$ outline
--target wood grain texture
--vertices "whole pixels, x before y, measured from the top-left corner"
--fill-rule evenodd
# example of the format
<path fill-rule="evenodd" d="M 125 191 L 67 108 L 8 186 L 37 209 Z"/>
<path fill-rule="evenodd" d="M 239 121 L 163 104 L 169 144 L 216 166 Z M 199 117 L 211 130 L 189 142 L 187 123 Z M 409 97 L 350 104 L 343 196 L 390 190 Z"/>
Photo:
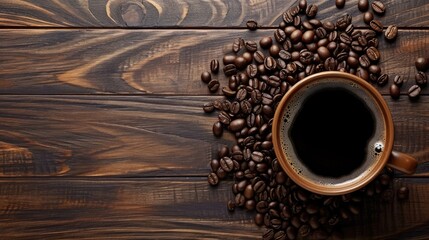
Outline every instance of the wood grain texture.
<path fill-rule="evenodd" d="M 259 239 L 264 229 L 254 225 L 251 214 L 240 209 L 231 214 L 226 210 L 226 201 L 232 197 L 230 180 L 223 182 L 216 188 L 210 187 L 204 178 L 156 178 L 154 179 L 137 179 L 133 180 L 119 179 L 114 180 L 60 179 L 49 181 L 45 179 L 0 180 L 0 218 L 3 239 L 32 239 L 36 236 L 43 239 L 104 239 L 108 236 L 115 239 Z M 356 239 L 369 238 L 386 239 L 397 238 L 398 234 L 416 239 L 423 238 L 428 230 L 429 216 L 429 192 L 427 179 L 395 179 L 393 187 L 407 186 L 410 190 L 409 200 L 401 202 L 396 200 L 381 204 L 379 199 L 367 200 L 361 215 L 345 227 L 344 231 L 346 239 Z"/>
<path fill-rule="evenodd" d="M 40 1 L 34 0 L 22 1 L 2 0 L 0 4 L 0 26 L 51 27 L 175 27 L 244 27 L 247 20 L 254 19 L 263 27 L 275 27 L 281 20 L 281 14 L 291 6 L 296 5 L 298 1 L 266 0 L 260 0 L 230 1 L 226 0 L 204 1 L 194 1 L 190 0 L 172 1 L 165 0 L 155 1 L 147 0 L 139 1 L 135 0 L 75 1 L 60 0 L 54 1 Z M 382 2 L 387 6 L 387 12 L 382 19 L 385 24 L 396 24 L 402 27 L 416 27 L 429 26 L 429 19 L 428 15 L 429 3 L 424 1 L 386 0 Z M 317 4 L 319 8 L 318 19 L 335 20 L 343 14 L 348 13 L 354 17 L 356 26 L 366 26 L 362 21 L 361 13 L 357 7 L 357 0 L 348 1 L 344 9 L 337 9 L 333 1 L 314 0 L 308 2 Z"/>
<path fill-rule="evenodd" d="M 102 30 L 98 29 L 88 30 L 34 30 L 2 29 L 0 37 L 0 94 L 161 94 L 177 94 L 196 95 L 209 94 L 207 87 L 200 79 L 201 71 L 208 71 L 210 61 L 215 58 L 220 59 L 225 52 L 231 51 L 230 45 L 235 38 L 241 37 L 247 40 L 258 40 L 263 36 L 272 36 L 274 30 L 263 30 L 255 32 L 244 30 Z M 392 78 L 397 74 L 403 76 L 406 82 L 401 90 L 404 94 L 414 82 L 415 69 L 414 62 L 418 56 L 429 56 L 429 31 L 405 30 L 400 32 L 398 40 L 392 44 L 381 40 L 381 66 L 384 72 L 389 74 Z M 228 80 L 220 73 L 218 77 L 224 85 Z M 384 93 L 388 93 L 388 85 L 379 90 Z M 429 88 L 424 88 L 423 93 L 429 93 Z"/>
<path fill-rule="evenodd" d="M 55 175 L 90 176 L 206 176 L 209 168 L 208 164 L 211 159 L 216 157 L 218 147 L 222 144 L 231 145 L 234 141 L 232 134 L 226 132 L 221 140 L 212 135 L 212 125 L 217 119 L 217 114 L 204 114 L 201 107 L 204 103 L 219 98 L 203 96 L 46 96 L 0 96 L 0 144 L 1 149 L 0 176 L 50 176 Z M 385 97 L 391 108 L 395 124 L 396 137 L 394 149 L 415 155 L 420 163 L 418 174 L 427 174 L 429 169 L 428 163 L 429 159 L 429 97 L 424 95 L 419 102 L 412 103 L 406 98 L 402 98 L 398 101 L 392 101 L 389 97 Z"/>

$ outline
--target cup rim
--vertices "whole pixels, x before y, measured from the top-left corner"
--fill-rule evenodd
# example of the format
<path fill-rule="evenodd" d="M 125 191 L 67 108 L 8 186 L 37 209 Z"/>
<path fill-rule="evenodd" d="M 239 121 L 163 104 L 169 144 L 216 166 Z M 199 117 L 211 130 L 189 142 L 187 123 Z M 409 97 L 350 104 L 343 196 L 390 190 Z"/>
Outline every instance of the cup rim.
<path fill-rule="evenodd" d="M 329 71 L 318 73 L 309 76 L 303 79 L 298 82 L 288 90 L 279 103 L 276 109 L 273 120 L 272 129 L 272 139 L 274 151 L 279 162 L 285 172 L 295 183 L 312 192 L 325 195 L 339 195 L 349 193 L 359 189 L 363 187 L 373 180 L 382 170 L 388 161 L 393 147 L 394 132 L 393 121 L 390 110 L 386 102 L 380 93 L 370 84 L 364 80 L 354 75 L 345 72 Z M 385 129 L 385 133 L 386 139 L 384 149 L 379 159 L 374 166 L 372 171 L 359 181 L 352 181 L 337 185 L 320 185 L 301 177 L 293 169 L 289 163 L 280 142 L 280 132 L 281 118 L 284 112 L 286 104 L 292 96 L 301 89 L 313 82 L 324 78 L 333 78 L 349 80 L 361 86 L 370 93 L 376 105 L 380 108 L 383 118 Z"/>

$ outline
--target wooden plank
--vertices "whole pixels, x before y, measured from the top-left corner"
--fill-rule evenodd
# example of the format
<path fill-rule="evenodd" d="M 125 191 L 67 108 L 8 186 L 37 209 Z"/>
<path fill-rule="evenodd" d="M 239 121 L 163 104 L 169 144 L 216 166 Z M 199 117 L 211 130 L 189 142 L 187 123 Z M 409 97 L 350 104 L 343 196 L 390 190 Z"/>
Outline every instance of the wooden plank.
<path fill-rule="evenodd" d="M 227 181 L 215 188 L 209 187 L 205 179 L 197 178 L 184 179 L 180 178 L 138 179 L 129 180 L 123 179 L 98 180 L 92 179 L 72 179 L 68 180 L 55 178 L 57 180 L 31 179 L 0 180 L 0 221 L 2 228 L 2 238 L 7 239 L 32 239 L 36 236 L 45 239 L 104 239 L 110 237 L 117 239 L 251 239 L 260 238 L 263 229 L 254 225 L 251 213 L 238 209 L 232 214 L 227 211 L 225 202 L 232 197 L 231 182 Z M 395 199 L 385 204 L 376 199 L 366 201 L 361 215 L 344 229 L 345 235 L 348 239 L 359 239 L 366 238 L 389 239 L 401 236 L 423 238 L 428 229 L 429 217 L 429 198 L 428 179 L 396 179 L 393 187 L 406 186 L 410 189 L 410 199 L 401 203 Z"/>
<path fill-rule="evenodd" d="M 208 164 L 211 159 L 216 157 L 218 147 L 222 144 L 232 145 L 234 139 L 231 133 L 224 133 L 224 138 L 218 139 L 211 134 L 212 125 L 217 119 L 217 114 L 204 114 L 201 107 L 203 103 L 214 100 L 219 97 L 193 96 L 13 96 L 0 96 L 0 176 L 39 176 L 58 175 L 83 176 L 206 176 L 209 168 Z M 385 97 L 392 111 L 396 129 L 395 149 L 414 155 L 420 162 L 418 174 L 427 174 L 429 157 L 429 107 L 429 96 L 424 96 L 418 102 L 412 103 L 406 98 L 402 98 L 398 101 L 392 101 L 389 97 Z"/>
<path fill-rule="evenodd" d="M 276 26 L 281 20 L 281 14 L 298 1 L 267 0 L 249 1 L 225 1 L 221 0 L 209 1 L 193 1 L 189 0 L 175 1 L 160 0 L 156 1 L 145 0 L 141 1 L 129 0 L 85 1 L 69 1 L 65 0 L 53 1 L 39 1 L 35 0 L 25 1 L 17 1 L 8 0 L 0 2 L 0 26 L 49 27 L 175 27 L 245 27 L 246 20 L 255 19 L 262 27 L 269 27 Z M 402 27 L 420 27 L 429 25 L 428 11 L 429 3 L 425 1 L 404 1 L 386 0 L 382 2 L 387 6 L 387 12 L 382 19 L 385 24 L 396 24 Z M 336 8 L 332 1 L 315 0 L 308 3 L 316 3 L 319 7 L 318 19 L 324 19 L 335 20 L 344 13 L 348 13 L 355 18 L 355 23 L 360 26 L 365 26 L 361 19 L 361 13 L 357 8 L 357 0 L 347 1 L 345 8 L 340 10 Z"/>
<path fill-rule="evenodd" d="M 230 45 L 235 38 L 242 37 L 248 40 L 258 40 L 263 36 L 272 36 L 273 30 L 266 30 L 254 32 L 243 30 L 102 30 L 39 30 L 2 29 L 0 36 L 0 93 L 9 94 L 137 94 L 177 94 L 196 95 L 209 94 L 207 87 L 200 79 L 201 71 L 208 71 L 210 61 L 215 58 L 220 59 L 224 52 L 230 51 Z M 387 43 L 382 39 L 380 49 L 382 57 L 381 68 L 393 78 L 395 74 L 401 74 L 407 81 L 401 89 L 404 94 L 414 82 L 415 69 L 414 62 L 418 56 L 428 56 L 429 31 L 405 30 L 400 32 L 399 39 L 394 43 Z M 223 84 L 227 84 L 227 80 L 221 73 L 218 77 Z M 384 93 L 388 93 L 388 85 L 379 90 Z M 429 93 L 429 88 L 425 88 L 422 93 Z"/>

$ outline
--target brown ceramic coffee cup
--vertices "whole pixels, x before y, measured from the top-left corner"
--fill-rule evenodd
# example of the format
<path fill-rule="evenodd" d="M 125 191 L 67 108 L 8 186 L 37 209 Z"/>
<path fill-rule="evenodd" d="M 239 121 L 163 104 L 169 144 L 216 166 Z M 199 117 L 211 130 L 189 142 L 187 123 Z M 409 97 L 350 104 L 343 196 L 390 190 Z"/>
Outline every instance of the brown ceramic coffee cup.
<path fill-rule="evenodd" d="M 293 181 L 307 190 L 324 195 L 338 195 L 347 193 L 360 189 L 374 179 L 386 165 L 408 174 L 414 173 L 417 165 L 417 160 L 406 154 L 393 151 L 394 133 L 393 121 L 389 108 L 380 93 L 367 82 L 351 74 L 340 72 L 322 72 L 308 77 L 298 82 L 288 91 L 280 102 L 276 110 L 272 127 L 274 149 L 279 162 L 284 170 Z"/>

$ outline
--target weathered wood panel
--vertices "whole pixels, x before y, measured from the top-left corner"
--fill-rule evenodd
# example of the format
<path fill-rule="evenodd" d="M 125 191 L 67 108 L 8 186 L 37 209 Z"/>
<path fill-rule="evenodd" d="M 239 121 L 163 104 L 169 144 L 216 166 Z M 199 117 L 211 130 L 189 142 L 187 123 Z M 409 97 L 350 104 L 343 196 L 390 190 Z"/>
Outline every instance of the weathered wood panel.
<path fill-rule="evenodd" d="M 227 211 L 226 203 L 232 196 L 229 180 L 214 188 L 210 187 L 204 178 L 165 178 L 125 180 L 117 179 L 113 180 L 75 179 L 66 180 L 57 178 L 54 182 L 43 179 L 17 179 L 0 181 L 0 221 L 2 228 L 2 239 L 34 239 L 34 237 L 45 239 L 103 239 L 109 236 L 118 239 L 200 239 L 204 238 L 217 239 L 259 239 L 263 229 L 254 225 L 252 215 L 241 209 L 232 214 Z M 428 229 L 429 217 L 429 192 L 427 179 L 396 179 L 393 187 L 406 186 L 410 188 L 410 199 L 401 203 L 396 199 L 382 204 L 376 199 L 367 201 L 361 215 L 357 217 L 355 222 L 347 225 L 343 232 L 348 239 L 374 238 L 385 239 L 396 238 L 398 235 L 423 239 Z"/>
<path fill-rule="evenodd" d="M 208 70 L 210 61 L 215 58 L 220 59 L 225 51 L 230 51 L 230 45 L 237 36 L 250 40 L 258 40 L 263 36 L 272 36 L 273 30 L 266 30 L 254 32 L 243 30 L 98 30 L 34 30 L 2 29 L 0 33 L 0 93 L 15 94 L 91 94 L 95 93 L 108 94 L 179 94 L 194 95 L 209 94 L 207 87 L 200 79 L 201 72 Z M 382 55 L 381 68 L 392 77 L 396 74 L 402 75 L 407 81 L 401 89 L 405 93 L 414 82 L 415 69 L 414 62 L 418 56 L 428 56 L 429 31 L 404 30 L 400 32 L 399 39 L 394 43 L 381 42 L 380 50 Z M 221 73 L 218 77 L 226 84 L 226 79 Z M 387 94 L 388 85 L 379 90 Z M 422 91 L 429 94 L 429 87 Z"/>
<path fill-rule="evenodd" d="M 44 176 L 48 175 L 95 176 L 191 176 L 195 175 L 204 176 L 208 173 L 208 162 L 216 156 L 219 145 L 223 143 L 233 144 L 233 135 L 225 133 L 223 139 L 217 139 L 211 133 L 212 125 L 217 119 L 217 114 L 203 114 L 201 104 L 220 97 L 164 96 L 0 96 L 0 176 Z M 418 174 L 427 174 L 429 155 L 429 97 L 423 96 L 419 102 L 411 103 L 406 96 L 395 102 L 385 97 L 391 107 L 396 129 L 395 149 L 412 154 L 420 160 Z"/>
<path fill-rule="evenodd" d="M 281 14 L 291 6 L 296 5 L 298 1 L 262 0 L 230 1 L 226 0 L 204 1 L 193 1 L 189 0 L 175 1 L 162 0 L 158 1 L 145 0 L 141 1 L 134 0 L 72 1 L 61 0 L 57 1 L 40 1 L 34 0 L 24 1 L 2 0 L 0 4 L 0 26 L 51 27 L 180 27 L 244 27 L 247 20 L 252 19 L 257 20 L 262 27 L 274 27 L 281 21 Z M 429 3 L 425 1 L 385 0 L 387 11 L 382 19 L 385 24 L 396 24 L 402 27 L 420 27 L 429 25 L 429 17 L 428 13 Z M 337 9 L 333 1 L 314 0 L 308 2 L 317 4 L 319 8 L 318 18 L 323 19 L 335 20 L 344 13 L 348 13 L 353 16 L 358 26 L 366 26 L 362 21 L 361 13 L 357 7 L 357 0 L 347 1 L 344 9 Z"/>

